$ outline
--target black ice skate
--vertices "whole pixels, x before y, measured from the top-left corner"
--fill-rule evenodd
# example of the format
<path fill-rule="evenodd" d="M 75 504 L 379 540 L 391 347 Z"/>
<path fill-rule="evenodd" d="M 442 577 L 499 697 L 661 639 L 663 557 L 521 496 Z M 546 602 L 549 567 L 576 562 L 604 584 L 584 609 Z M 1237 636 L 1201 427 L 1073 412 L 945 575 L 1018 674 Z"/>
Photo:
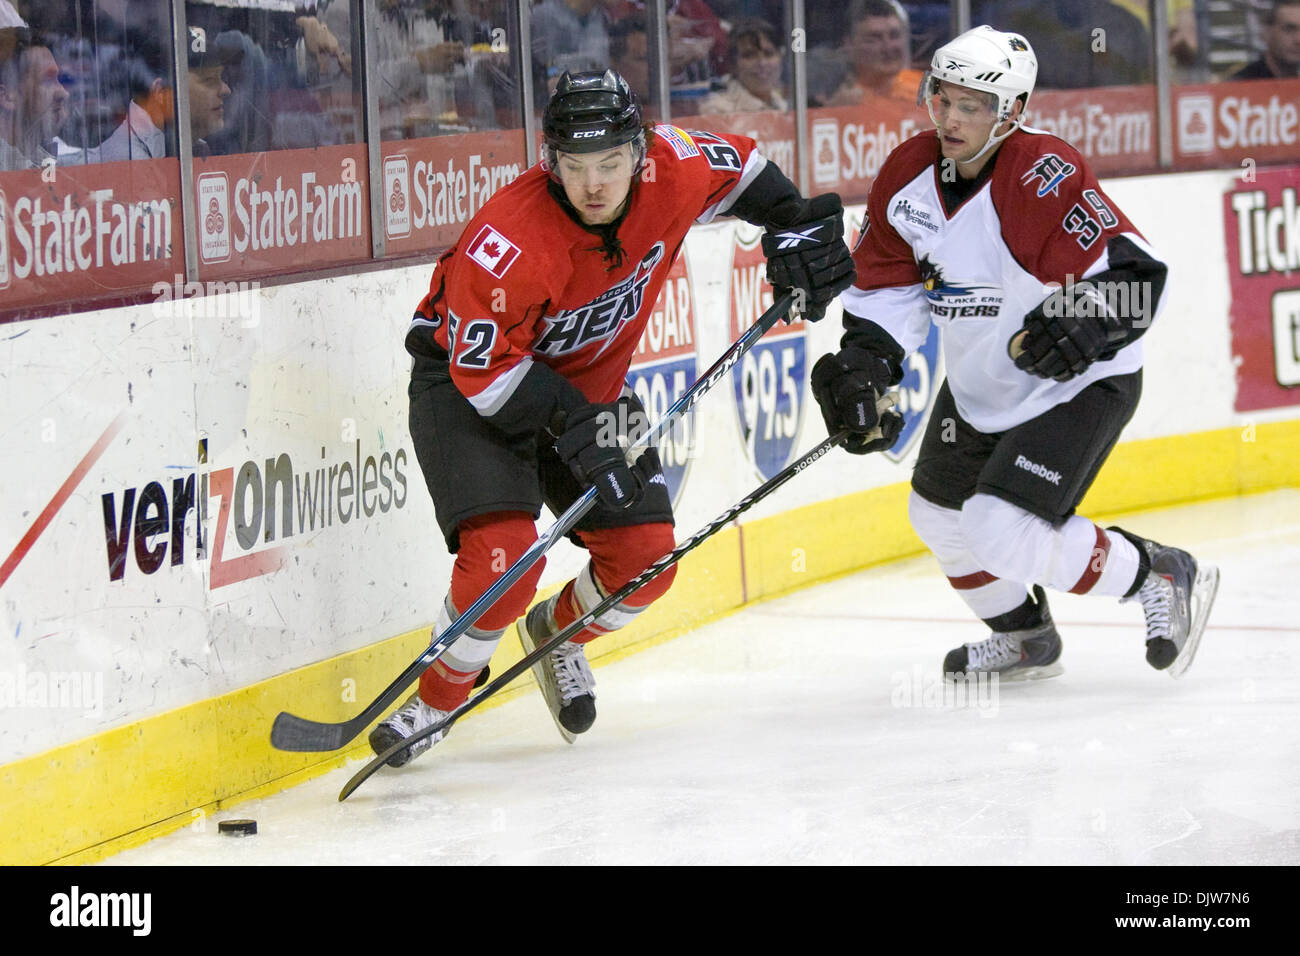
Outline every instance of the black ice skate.
<path fill-rule="evenodd" d="M 997 674 L 1000 681 L 1017 681 L 1043 679 L 1060 675 L 1064 671 L 1059 661 L 1062 643 L 1051 617 L 1044 590 L 1039 585 L 1033 585 L 1033 593 L 1038 612 L 1038 623 L 1024 629 L 1008 632 L 993 632 L 989 638 L 978 643 L 966 644 L 949 652 L 944 661 L 944 676 L 953 679 L 984 673 Z"/>
<path fill-rule="evenodd" d="M 568 743 L 574 743 L 576 735 L 586 731 L 592 726 L 596 717 L 594 686 L 595 682 L 581 645 L 566 641 L 532 667 L 533 672 L 558 729 Z M 533 607 L 517 629 L 525 654 L 530 653 L 556 633 L 552 628 L 551 608 L 554 602 L 554 597 Z"/>
<path fill-rule="evenodd" d="M 399 708 L 382 721 L 370 732 L 368 740 L 376 755 L 381 754 L 398 742 L 445 718 L 449 713 L 424 704 L 417 691 Z M 409 748 L 389 759 L 386 764 L 393 767 L 402 766 L 431 747 L 445 736 L 446 730 L 422 739 Z"/>
<path fill-rule="evenodd" d="M 1191 666 L 1200 643 L 1210 611 L 1216 596 L 1220 577 L 1218 567 L 1198 563 L 1189 553 L 1142 538 L 1118 528 L 1111 528 L 1132 542 L 1142 555 L 1144 568 L 1149 568 L 1146 579 L 1136 594 L 1123 600 L 1141 602 L 1147 627 L 1146 659 L 1151 666 L 1159 670 L 1167 670 L 1173 678 L 1181 677 Z"/>

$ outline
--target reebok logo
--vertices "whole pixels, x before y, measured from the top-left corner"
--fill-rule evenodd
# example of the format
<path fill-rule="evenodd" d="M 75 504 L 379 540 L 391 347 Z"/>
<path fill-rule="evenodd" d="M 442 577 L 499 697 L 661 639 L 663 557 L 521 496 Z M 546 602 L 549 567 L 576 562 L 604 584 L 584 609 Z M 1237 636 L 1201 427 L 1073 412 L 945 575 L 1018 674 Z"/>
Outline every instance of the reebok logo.
<path fill-rule="evenodd" d="M 822 228 L 820 224 L 805 229 L 801 232 L 789 231 L 780 232 L 775 237 L 781 240 L 777 248 L 781 250 L 791 248 L 803 242 L 819 241 L 814 239 L 814 234 Z"/>
<path fill-rule="evenodd" d="M 1055 485 L 1060 485 L 1061 475 L 1059 472 L 1053 471 L 1040 464 L 1032 462 L 1027 459 L 1022 455 L 1018 455 L 1014 463 L 1018 467 L 1027 471 Z"/>

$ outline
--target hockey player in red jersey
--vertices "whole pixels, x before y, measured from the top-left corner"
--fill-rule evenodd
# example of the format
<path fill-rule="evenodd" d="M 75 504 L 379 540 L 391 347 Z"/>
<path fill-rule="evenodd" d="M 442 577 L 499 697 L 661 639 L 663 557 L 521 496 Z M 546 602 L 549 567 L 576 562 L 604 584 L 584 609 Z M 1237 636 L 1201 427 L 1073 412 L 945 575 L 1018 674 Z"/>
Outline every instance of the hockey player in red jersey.
<path fill-rule="evenodd" d="M 988 639 L 952 650 L 944 662 L 945 674 L 999 673 L 1003 679 L 1043 678 L 1060 674 L 1061 641 L 1050 616 L 1044 588 L 1139 600 L 1146 615 L 1146 659 L 1177 677 L 1190 665 L 1217 588 L 1218 571 L 1186 553 L 1117 528 L 1103 529 L 1074 511 L 1132 415 L 1140 395 L 1143 334 L 1156 313 L 1167 269 L 1100 186 L 1077 149 L 1055 136 L 1020 126 L 1038 69 L 1026 38 L 981 25 L 937 50 L 920 90 L 936 127 L 905 142 L 890 154 L 871 190 L 862 238 L 854 251 L 857 281 L 843 296 L 845 330 L 839 352 L 821 357 L 812 371 L 813 390 L 831 432 L 846 427 L 864 435 L 877 425 L 876 398 L 903 378 L 902 360 L 925 341 L 931 322 L 939 327 L 948 376 L 935 401 L 913 476 L 908 516 L 956 591 L 993 632 Z M 902 418 L 890 410 L 880 420 L 884 438 L 850 440 L 848 450 L 867 454 L 896 442 Z"/>
<path fill-rule="evenodd" d="M 600 503 L 575 528 L 576 539 L 592 555 L 586 567 L 555 596 L 533 607 L 518 630 L 528 651 L 583 615 L 675 546 L 671 505 L 657 454 L 652 448 L 629 465 L 617 439 L 645 416 L 623 382 L 647 321 L 689 227 L 727 213 L 764 227 L 769 279 L 778 293 L 792 289 L 805 317 L 815 321 L 854 278 L 838 195 L 807 198 L 747 138 L 644 125 L 636 99 L 622 77 L 608 71 L 563 75 L 543 114 L 544 160 L 493 195 L 438 264 L 405 340 L 414 360 L 410 388 L 410 430 L 446 545 L 457 557 L 435 633 L 445 629 L 533 544 L 542 503 L 558 514 L 594 485 Z M 369 735 L 376 754 L 431 724 L 464 701 L 507 627 L 527 610 L 543 568 L 540 560 L 423 674 L 417 692 Z M 624 625 L 667 590 L 674 574 L 668 570 L 533 668 L 557 724 L 568 739 L 590 727 L 595 718 L 594 681 L 583 652 L 584 643 Z M 441 738 L 435 734 L 391 761 L 402 764 Z"/>

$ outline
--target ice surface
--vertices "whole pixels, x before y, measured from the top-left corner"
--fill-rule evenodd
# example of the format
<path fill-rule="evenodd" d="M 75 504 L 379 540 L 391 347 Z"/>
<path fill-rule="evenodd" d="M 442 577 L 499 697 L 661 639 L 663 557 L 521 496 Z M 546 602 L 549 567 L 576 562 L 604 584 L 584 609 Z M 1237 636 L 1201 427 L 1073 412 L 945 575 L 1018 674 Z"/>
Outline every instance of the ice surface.
<path fill-rule="evenodd" d="M 1140 605 L 1067 595 L 1050 596 L 1064 643 L 1065 675 L 1051 680 L 1002 686 L 957 706 L 943 701 L 935 678 L 948 648 L 986 636 L 927 557 L 860 573 L 761 604 L 597 671 L 599 719 L 574 747 L 563 744 L 537 694 L 470 717 L 442 743 L 400 771 L 382 770 L 342 805 L 335 796 L 358 762 L 281 794 L 236 805 L 209 820 L 111 858 L 110 864 L 889 863 L 1297 864 L 1300 858 L 1300 489 L 1130 516 L 1123 526 L 1221 565 L 1223 581 L 1196 664 L 1178 681 L 1145 665 Z M 217 819 L 256 817 L 260 834 L 239 840 L 217 835 Z"/>

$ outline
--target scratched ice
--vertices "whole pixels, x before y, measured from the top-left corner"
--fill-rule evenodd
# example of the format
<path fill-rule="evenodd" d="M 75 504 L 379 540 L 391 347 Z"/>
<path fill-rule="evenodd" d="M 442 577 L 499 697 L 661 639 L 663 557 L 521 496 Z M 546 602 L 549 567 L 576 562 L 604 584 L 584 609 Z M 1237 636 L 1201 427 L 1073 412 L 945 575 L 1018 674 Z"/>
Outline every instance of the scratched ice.
<path fill-rule="evenodd" d="M 381 771 L 344 805 L 334 798 L 359 761 L 274 797 L 244 803 L 108 861 L 115 864 L 588 863 L 921 863 L 1300 864 L 1300 489 L 1129 516 L 1127 528 L 1184 547 L 1222 566 L 1223 587 L 1195 666 L 1178 682 L 1145 665 L 1139 606 L 1061 594 L 1051 599 L 1065 645 L 1063 677 L 945 698 L 932 679 L 949 647 L 984 636 L 927 557 L 864 572 L 752 607 L 678 639 L 597 669 L 599 720 L 573 747 L 563 744 L 535 694 L 467 719 L 442 744 L 401 771 Z M 217 836 L 217 819 L 256 817 L 260 834 L 243 840 Z"/>

